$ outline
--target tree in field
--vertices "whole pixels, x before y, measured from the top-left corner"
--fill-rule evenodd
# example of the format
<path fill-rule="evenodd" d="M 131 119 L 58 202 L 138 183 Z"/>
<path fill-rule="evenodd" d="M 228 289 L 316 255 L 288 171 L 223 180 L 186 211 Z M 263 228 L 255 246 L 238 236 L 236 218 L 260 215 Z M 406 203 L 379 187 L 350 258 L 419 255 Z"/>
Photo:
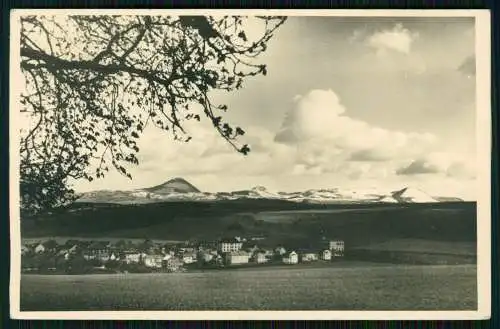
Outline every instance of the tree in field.
<path fill-rule="evenodd" d="M 209 120 L 222 137 L 241 153 L 246 154 L 250 151 L 248 145 L 239 145 L 236 138 L 244 134 L 243 128 L 230 126 L 222 117 L 228 106 L 212 103 L 210 91 L 231 91 L 241 88 L 247 77 L 266 74 L 266 65 L 254 61 L 264 51 L 277 28 L 285 22 L 285 17 L 255 17 L 262 25 L 262 34 L 256 39 L 249 38 L 245 17 L 235 16 L 208 17 L 202 16 L 90 16 L 22 16 L 21 21 L 21 66 L 25 87 L 21 97 L 21 111 L 30 122 L 29 127 L 21 132 L 21 208 L 27 214 L 33 214 L 74 200 L 74 193 L 67 180 L 102 178 L 109 170 L 114 169 L 131 178 L 127 166 L 138 164 L 138 139 L 145 127 L 152 124 L 170 133 L 177 140 L 188 142 L 191 138 L 184 128 L 186 120 Z"/>

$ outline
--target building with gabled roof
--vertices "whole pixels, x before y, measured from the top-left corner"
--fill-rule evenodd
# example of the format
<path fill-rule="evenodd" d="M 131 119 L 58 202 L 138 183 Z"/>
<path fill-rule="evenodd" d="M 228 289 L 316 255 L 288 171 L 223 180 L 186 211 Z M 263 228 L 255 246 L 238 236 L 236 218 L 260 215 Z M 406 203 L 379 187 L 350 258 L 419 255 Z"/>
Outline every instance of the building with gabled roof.
<path fill-rule="evenodd" d="M 250 256 L 247 252 L 240 250 L 238 251 L 229 252 L 226 256 L 226 263 L 229 265 L 234 265 L 245 264 L 249 262 L 249 258 Z"/>
<path fill-rule="evenodd" d="M 288 264 L 297 264 L 298 262 L 298 254 L 294 251 L 292 251 L 285 254 L 284 254 L 282 259 L 283 263 Z"/>

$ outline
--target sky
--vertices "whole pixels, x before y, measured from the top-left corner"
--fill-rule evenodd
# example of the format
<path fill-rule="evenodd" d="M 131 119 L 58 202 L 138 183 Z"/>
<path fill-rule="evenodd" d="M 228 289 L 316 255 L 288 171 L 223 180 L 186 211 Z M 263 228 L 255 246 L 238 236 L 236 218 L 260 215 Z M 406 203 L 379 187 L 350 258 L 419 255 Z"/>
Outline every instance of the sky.
<path fill-rule="evenodd" d="M 271 190 L 292 191 L 319 188 L 377 188 L 390 190 L 410 186 L 422 189 L 432 195 L 455 196 L 474 200 L 476 183 L 475 62 L 474 18 L 291 17 L 277 32 L 269 44 L 268 51 L 256 61 L 267 64 L 268 75 L 251 78 L 238 92 L 212 94 L 214 100 L 228 105 L 227 120 L 247 131 L 239 142 L 249 144 L 252 151 L 246 157 L 236 152 L 218 136 L 208 122 L 196 123 L 187 127 L 193 138 L 189 143 L 175 142 L 171 136 L 151 126 L 147 128 L 140 140 L 139 166 L 131 168 L 133 180 L 111 172 L 105 178 L 91 182 L 76 182 L 74 188 L 79 192 L 101 189 L 133 189 L 159 184 L 174 177 L 183 177 L 203 191 L 230 191 L 262 185 Z M 253 31 L 257 28 L 251 23 L 249 30 Z"/>

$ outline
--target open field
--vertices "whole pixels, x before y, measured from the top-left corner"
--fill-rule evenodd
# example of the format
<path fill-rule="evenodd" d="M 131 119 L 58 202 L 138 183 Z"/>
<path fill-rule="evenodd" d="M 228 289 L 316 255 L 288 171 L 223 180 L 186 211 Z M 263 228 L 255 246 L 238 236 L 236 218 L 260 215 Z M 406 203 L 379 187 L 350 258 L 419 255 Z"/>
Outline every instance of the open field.
<path fill-rule="evenodd" d="M 351 266 L 320 268 L 280 268 L 233 271 L 210 271 L 199 273 L 159 274 L 81 275 L 72 276 L 60 275 L 21 275 L 21 311 L 140 310 L 475 310 L 477 305 L 476 267 L 472 265 L 446 266 L 369 265 L 358 263 Z"/>
<path fill-rule="evenodd" d="M 416 252 L 421 253 L 431 253 L 453 255 L 477 255 L 477 243 L 473 241 L 470 242 L 466 241 L 432 241 L 421 239 L 415 239 L 407 238 L 405 239 L 394 239 L 375 244 L 358 246 L 356 249 L 364 250 L 383 251 Z"/>

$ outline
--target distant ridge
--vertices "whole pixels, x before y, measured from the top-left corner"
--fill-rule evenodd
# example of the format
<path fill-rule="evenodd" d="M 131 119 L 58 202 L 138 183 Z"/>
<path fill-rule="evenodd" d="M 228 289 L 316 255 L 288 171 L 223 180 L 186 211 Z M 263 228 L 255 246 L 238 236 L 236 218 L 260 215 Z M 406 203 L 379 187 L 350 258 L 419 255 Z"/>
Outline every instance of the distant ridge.
<path fill-rule="evenodd" d="M 337 188 L 327 189 L 313 189 L 295 192 L 283 192 L 269 191 L 265 186 L 256 186 L 250 189 L 227 192 L 203 192 L 183 178 L 177 177 L 156 186 L 126 191 L 110 191 L 103 190 L 84 193 L 76 202 L 124 204 L 137 204 L 163 202 L 186 201 L 216 201 L 246 199 L 270 199 L 296 202 L 317 203 L 321 204 L 340 203 L 427 203 L 450 202 L 462 202 L 462 199 L 453 197 L 442 197 L 432 196 L 418 188 L 406 187 L 400 190 L 390 192 L 379 190 L 375 188 L 354 190 Z"/>

